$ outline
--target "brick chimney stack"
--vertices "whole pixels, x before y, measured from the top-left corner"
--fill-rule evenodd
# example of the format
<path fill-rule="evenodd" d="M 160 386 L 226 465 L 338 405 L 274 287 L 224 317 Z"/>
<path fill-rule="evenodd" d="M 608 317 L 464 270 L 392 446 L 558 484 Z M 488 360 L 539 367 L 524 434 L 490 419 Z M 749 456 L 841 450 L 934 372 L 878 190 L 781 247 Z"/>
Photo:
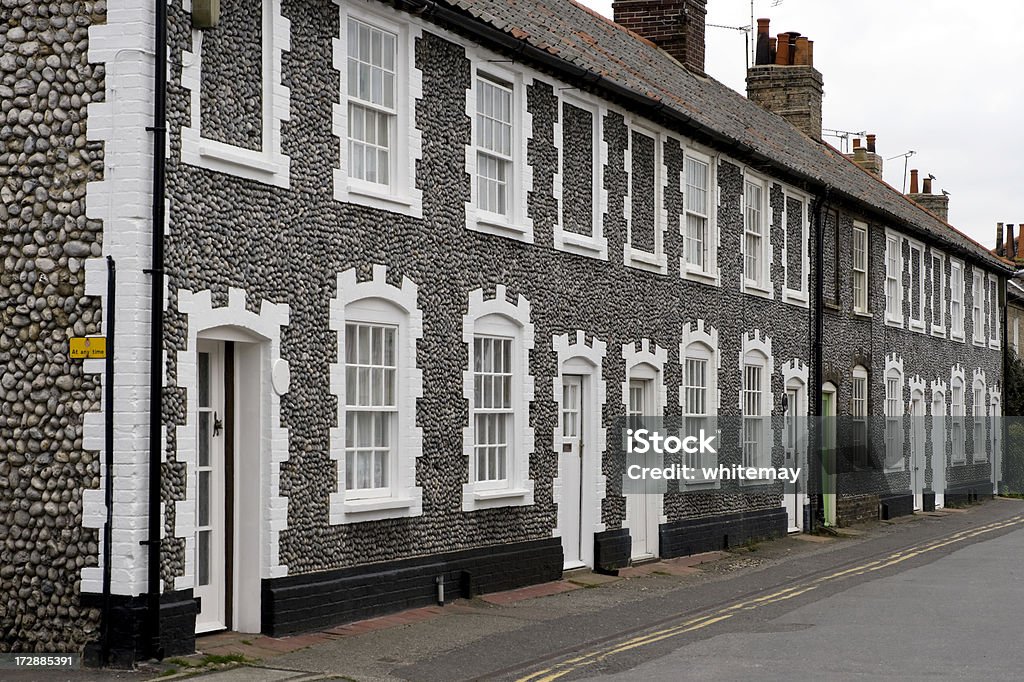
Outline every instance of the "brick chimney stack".
<path fill-rule="evenodd" d="M 949 197 L 948 193 L 944 192 L 938 195 L 932 194 L 932 182 L 934 177 L 930 175 L 923 181 L 923 191 L 918 192 L 918 170 L 911 170 L 911 184 L 910 191 L 906 196 L 931 212 L 943 220 L 948 222 L 948 215 Z"/>
<path fill-rule="evenodd" d="M 795 32 L 780 33 L 774 43 L 769 34 L 769 19 L 759 19 L 755 65 L 747 71 L 747 93 L 750 100 L 783 117 L 813 139 L 821 141 L 822 123 L 823 78 L 813 65 L 813 42 Z"/>
<path fill-rule="evenodd" d="M 880 178 L 883 176 L 883 160 L 881 156 L 876 153 L 876 135 L 870 133 L 867 137 L 867 147 L 862 147 L 860 138 L 855 138 L 853 142 L 853 153 L 844 156 L 854 161 L 857 165 Z"/>
<path fill-rule="evenodd" d="M 705 63 L 705 38 L 706 0 L 616 0 L 612 3 L 615 22 L 656 44 L 689 69 L 704 75 Z"/>

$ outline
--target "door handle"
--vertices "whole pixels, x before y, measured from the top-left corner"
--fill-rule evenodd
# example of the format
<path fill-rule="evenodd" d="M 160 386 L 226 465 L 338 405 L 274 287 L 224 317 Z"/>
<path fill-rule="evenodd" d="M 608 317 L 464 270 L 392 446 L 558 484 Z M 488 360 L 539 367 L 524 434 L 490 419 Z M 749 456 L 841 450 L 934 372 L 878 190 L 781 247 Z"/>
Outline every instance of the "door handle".
<path fill-rule="evenodd" d="M 223 428 L 223 424 L 222 420 L 218 416 L 215 411 L 214 415 L 213 436 L 216 437 L 222 434 Z"/>

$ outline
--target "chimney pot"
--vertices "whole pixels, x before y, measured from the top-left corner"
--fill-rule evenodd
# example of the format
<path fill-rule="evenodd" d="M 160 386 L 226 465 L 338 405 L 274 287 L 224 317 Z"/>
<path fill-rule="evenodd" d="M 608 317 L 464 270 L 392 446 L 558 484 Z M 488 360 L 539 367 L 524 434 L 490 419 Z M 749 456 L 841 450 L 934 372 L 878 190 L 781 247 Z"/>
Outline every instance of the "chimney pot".
<path fill-rule="evenodd" d="M 853 146 L 854 150 L 861 147 L 862 146 L 862 142 L 861 138 L 854 138 L 853 141 Z"/>
<path fill-rule="evenodd" d="M 1015 250 L 1016 258 L 1024 257 L 1024 223 L 1020 224 L 1021 228 L 1017 236 L 1017 242 Z"/>
<path fill-rule="evenodd" d="M 1017 254 L 1016 247 L 1016 242 L 1014 228 L 1014 224 L 1009 224 L 1007 227 L 1006 250 L 1006 254 L 1010 259 L 1015 259 Z"/>
<path fill-rule="evenodd" d="M 770 18 L 759 18 L 757 21 L 758 32 L 757 30 L 758 35 L 764 34 L 769 36 Z"/>
<path fill-rule="evenodd" d="M 867 148 L 868 152 L 872 153 L 876 153 L 876 134 L 867 134 Z"/>
<path fill-rule="evenodd" d="M 910 194 L 919 194 L 919 169 L 911 169 L 911 175 Z"/>
<path fill-rule="evenodd" d="M 790 39 L 788 33 L 780 33 L 777 38 L 777 46 L 776 65 L 788 65 L 790 62 Z"/>
<path fill-rule="evenodd" d="M 795 54 L 793 57 L 793 64 L 805 66 L 809 65 L 809 56 L 808 39 L 805 37 L 798 37 L 796 40 L 796 49 Z"/>
<path fill-rule="evenodd" d="M 932 195 L 932 182 L 931 178 L 925 178 L 923 181 L 923 188 L 922 193 L 928 195 Z"/>
<path fill-rule="evenodd" d="M 996 251 L 997 255 L 1004 255 L 1004 224 L 1001 222 L 997 223 L 996 238 Z"/>

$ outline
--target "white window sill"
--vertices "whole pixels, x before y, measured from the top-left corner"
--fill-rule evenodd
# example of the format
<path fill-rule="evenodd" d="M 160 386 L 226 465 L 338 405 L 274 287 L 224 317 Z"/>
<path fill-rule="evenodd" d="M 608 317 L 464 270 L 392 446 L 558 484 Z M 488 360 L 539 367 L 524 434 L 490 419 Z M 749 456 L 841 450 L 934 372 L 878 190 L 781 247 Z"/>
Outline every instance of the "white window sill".
<path fill-rule="evenodd" d="M 989 348 L 994 350 L 998 350 L 1000 348 L 1000 344 L 999 341 L 991 340 L 989 342 Z"/>
<path fill-rule="evenodd" d="M 854 310 L 853 313 L 854 317 L 866 320 L 870 320 L 873 319 L 873 314 L 867 311 L 861 310 Z"/>
<path fill-rule="evenodd" d="M 496 507 L 517 506 L 527 506 L 534 504 L 534 492 L 532 486 L 521 488 L 488 488 L 480 489 L 471 484 L 465 484 L 463 488 L 463 511 L 471 511 Z"/>
<path fill-rule="evenodd" d="M 978 339 L 976 338 L 972 340 L 975 346 L 984 348 L 988 345 L 986 340 L 982 339 Z"/>
<path fill-rule="evenodd" d="M 749 280 L 744 280 L 742 287 L 742 292 L 748 294 L 768 299 L 774 299 L 774 294 L 771 288 L 763 284 L 753 282 Z"/>
<path fill-rule="evenodd" d="M 760 487 L 774 485 L 781 482 L 776 480 L 762 479 L 741 479 L 739 482 L 741 487 Z M 763 467 L 754 467 L 758 469 Z"/>
<path fill-rule="evenodd" d="M 899 328 L 904 328 L 904 323 L 902 319 L 895 319 L 887 316 L 884 323 L 888 326 Z"/>
<path fill-rule="evenodd" d="M 702 270 L 689 265 L 684 259 L 680 259 L 680 274 L 683 279 L 717 287 L 721 285 L 719 274 L 717 272 Z"/>
<path fill-rule="evenodd" d="M 783 301 L 786 303 L 797 305 L 805 307 L 809 304 L 809 298 L 806 292 L 785 288 L 783 291 Z"/>
<path fill-rule="evenodd" d="M 331 494 L 331 507 L 330 524 L 345 524 L 396 518 L 402 518 L 422 515 L 421 501 L 418 496 L 420 491 L 415 487 L 413 496 L 352 499 L 341 499 L 345 493 Z"/>
<path fill-rule="evenodd" d="M 945 338 L 946 336 L 946 332 L 945 327 L 937 327 L 933 326 L 931 330 L 931 334 L 936 337 Z"/>
<path fill-rule="evenodd" d="M 625 266 L 661 274 L 666 274 L 667 269 L 664 256 L 656 253 L 652 253 L 637 249 L 629 245 L 625 245 Z"/>
<path fill-rule="evenodd" d="M 683 482 L 685 490 L 720 489 L 721 485 L 721 481 L 716 479 L 695 479 L 693 480 Z"/>
<path fill-rule="evenodd" d="M 575 254 L 607 261 L 607 244 L 606 239 L 574 233 L 559 229 L 555 234 L 554 241 L 556 249 Z"/>
<path fill-rule="evenodd" d="M 514 239 L 528 243 L 533 243 L 533 234 L 531 229 L 515 224 L 505 216 L 476 210 L 468 216 L 467 226 L 474 231 Z"/>
<path fill-rule="evenodd" d="M 277 175 L 281 170 L 281 165 L 271 160 L 269 156 L 263 152 L 258 152 L 237 147 L 216 141 L 203 139 L 199 147 L 199 155 L 205 159 L 212 159 L 232 165 L 241 167 L 271 176 Z"/>
<path fill-rule="evenodd" d="M 925 331 L 925 323 L 921 320 L 911 319 L 908 324 L 908 328 L 910 331 L 923 332 Z"/>
<path fill-rule="evenodd" d="M 960 333 L 952 332 L 950 335 L 950 339 L 957 342 L 965 343 L 965 337 L 962 332 Z"/>

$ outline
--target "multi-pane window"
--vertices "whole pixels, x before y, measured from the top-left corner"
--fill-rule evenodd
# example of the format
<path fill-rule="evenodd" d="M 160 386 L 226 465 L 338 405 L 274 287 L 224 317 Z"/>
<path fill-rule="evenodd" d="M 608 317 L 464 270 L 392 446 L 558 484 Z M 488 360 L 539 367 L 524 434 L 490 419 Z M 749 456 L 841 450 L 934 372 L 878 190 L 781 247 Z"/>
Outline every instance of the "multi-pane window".
<path fill-rule="evenodd" d="M 744 258 L 744 279 L 755 285 L 763 285 L 765 277 L 764 246 L 765 234 L 763 200 L 763 187 L 759 184 L 747 181 L 745 185 L 744 203 L 745 207 Z"/>
<path fill-rule="evenodd" d="M 965 431 L 964 418 L 965 414 L 963 385 L 960 379 L 954 378 L 951 384 L 951 430 L 952 462 L 957 463 L 962 463 L 966 461 L 965 448 Z"/>
<path fill-rule="evenodd" d="M 684 256 L 688 267 L 704 272 L 711 270 L 709 246 L 709 190 L 710 167 L 707 162 L 687 156 L 685 162 L 686 191 L 685 202 L 685 245 Z"/>
<path fill-rule="evenodd" d="M 345 453 L 346 461 L 345 489 L 368 495 L 387 495 L 390 491 L 392 456 L 397 437 L 398 379 L 396 350 L 398 330 L 392 326 L 350 323 L 346 325 L 345 347 L 346 423 Z"/>
<path fill-rule="evenodd" d="M 932 332 L 941 333 L 945 331 L 945 303 L 944 280 L 944 260 L 942 256 L 937 254 L 932 254 L 931 281 L 931 300 L 932 322 Z"/>
<path fill-rule="evenodd" d="M 973 402 L 972 406 L 973 418 L 973 458 L 974 462 L 986 460 L 985 405 L 985 392 L 984 388 L 976 384 L 973 390 Z"/>
<path fill-rule="evenodd" d="M 853 292 L 854 312 L 868 313 L 868 234 L 866 228 L 855 224 L 853 232 Z"/>
<path fill-rule="evenodd" d="M 686 435 L 691 436 L 698 435 L 702 429 L 708 429 L 709 359 L 705 357 L 686 357 L 684 367 L 685 419 Z M 701 465 L 699 453 L 686 453 L 686 465 L 695 468 Z"/>
<path fill-rule="evenodd" d="M 477 205 L 481 210 L 508 217 L 513 169 L 513 90 L 511 85 L 478 73 L 476 85 Z"/>
<path fill-rule="evenodd" d="M 901 287 L 901 264 L 900 243 L 898 238 L 892 237 L 887 237 L 886 242 L 885 260 L 886 282 L 886 320 L 902 323 L 903 317 Z"/>
<path fill-rule="evenodd" d="M 904 436 L 902 416 L 901 385 L 901 377 L 895 372 L 888 372 L 886 379 L 885 442 L 886 453 L 885 460 L 885 469 L 897 469 L 903 467 L 903 456 Z"/>
<path fill-rule="evenodd" d="M 743 465 L 748 467 L 761 465 L 765 446 L 763 398 L 764 388 L 763 384 L 764 368 L 761 364 L 745 364 L 743 368 L 742 404 L 743 423 L 742 442 Z"/>
<path fill-rule="evenodd" d="M 910 287 L 909 294 L 909 306 L 910 312 L 909 316 L 911 325 L 919 329 L 924 322 L 924 256 L 923 247 L 916 244 L 911 244 L 909 250 Z"/>
<path fill-rule="evenodd" d="M 375 184 L 387 185 L 391 183 L 393 155 L 393 141 L 396 135 L 396 87 L 397 39 L 396 35 L 350 18 L 347 29 L 348 63 L 347 69 L 348 97 L 348 170 L 350 177 Z"/>
<path fill-rule="evenodd" d="M 868 382 L 866 370 L 861 367 L 856 367 L 853 372 L 852 387 L 851 417 L 852 427 L 853 463 L 859 466 L 864 466 L 868 464 L 867 410 L 867 392 Z"/>
<path fill-rule="evenodd" d="M 973 276 L 972 301 L 972 309 L 973 337 L 975 342 L 983 342 L 985 339 L 985 313 L 984 309 L 985 299 L 985 292 L 984 281 L 981 273 L 976 269 Z"/>
<path fill-rule="evenodd" d="M 954 261 L 951 265 L 950 286 L 950 318 L 951 336 L 962 340 L 964 335 L 964 273 L 962 264 Z"/>
<path fill-rule="evenodd" d="M 513 339 L 499 337 L 475 336 L 473 346 L 474 401 L 473 405 L 475 481 L 505 481 L 508 476 L 508 463 L 510 459 L 514 433 L 513 380 Z"/>

